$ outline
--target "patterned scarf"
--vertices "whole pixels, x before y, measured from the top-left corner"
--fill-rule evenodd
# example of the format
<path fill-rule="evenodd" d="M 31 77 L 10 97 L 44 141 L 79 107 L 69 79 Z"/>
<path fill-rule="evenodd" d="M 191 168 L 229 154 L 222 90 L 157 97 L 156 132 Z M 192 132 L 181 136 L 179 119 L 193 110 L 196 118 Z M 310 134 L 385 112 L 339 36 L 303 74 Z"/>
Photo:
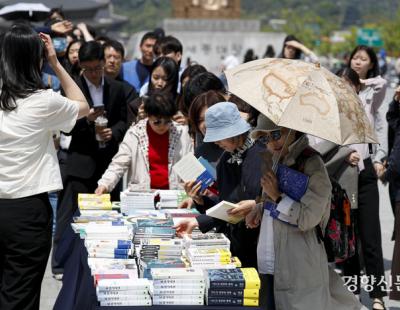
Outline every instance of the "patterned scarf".
<path fill-rule="evenodd" d="M 234 151 L 231 155 L 231 157 L 227 162 L 232 164 L 235 163 L 238 165 L 241 165 L 243 161 L 242 156 L 247 150 L 248 149 L 254 145 L 255 141 L 248 135 L 245 142 L 244 143 L 240 148 Z"/>

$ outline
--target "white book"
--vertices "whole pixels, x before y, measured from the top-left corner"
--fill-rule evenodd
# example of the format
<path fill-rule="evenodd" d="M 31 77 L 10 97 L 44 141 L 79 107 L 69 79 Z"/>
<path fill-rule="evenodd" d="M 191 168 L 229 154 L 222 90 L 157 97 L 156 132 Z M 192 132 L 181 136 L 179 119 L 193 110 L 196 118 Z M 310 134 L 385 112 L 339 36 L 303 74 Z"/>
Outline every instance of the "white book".
<path fill-rule="evenodd" d="M 138 295 L 124 295 L 114 296 L 98 295 L 97 297 L 98 301 L 124 301 L 139 300 L 137 301 L 151 300 L 151 298 L 149 294 L 145 295 L 146 294 L 142 294 Z"/>
<path fill-rule="evenodd" d="M 221 201 L 221 202 L 209 209 L 205 211 L 207 215 L 227 222 L 232 224 L 236 224 L 242 220 L 245 218 L 242 216 L 233 216 L 228 214 L 227 211 L 228 211 L 238 206 L 237 204 L 232 203 L 225 201 Z"/>
<path fill-rule="evenodd" d="M 149 295 L 149 291 L 147 289 L 143 290 L 130 290 L 112 291 L 103 291 L 99 290 L 96 286 L 96 294 L 98 298 L 102 298 L 108 296 L 121 296 L 140 295 Z"/>
<path fill-rule="evenodd" d="M 179 160 L 173 167 L 173 169 L 178 176 L 185 182 L 196 180 L 206 169 L 198 160 L 194 155 L 193 153 L 188 153 Z"/>
<path fill-rule="evenodd" d="M 196 299 L 188 298 L 183 299 L 181 298 L 177 298 L 169 300 L 160 299 L 155 297 L 153 297 L 153 305 L 204 305 L 204 298 L 199 299 L 195 298 Z"/>
<path fill-rule="evenodd" d="M 191 285 L 204 285 L 205 283 L 205 278 L 203 277 L 204 278 L 194 279 L 154 279 L 153 282 L 154 287 L 164 285 L 182 285 L 186 286 Z"/>
<path fill-rule="evenodd" d="M 204 279 L 204 274 L 202 270 L 201 269 L 193 268 L 152 268 L 151 271 L 152 277 L 154 280 L 163 279 Z"/>
<path fill-rule="evenodd" d="M 162 284 L 154 284 L 154 291 L 159 290 L 179 290 L 183 289 L 194 290 L 200 290 L 205 289 L 205 283 L 189 283 L 180 284 L 182 283 L 170 284 L 164 284 L 160 283 Z"/>
<path fill-rule="evenodd" d="M 126 300 L 124 301 L 102 301 L 100 302 L 100 306 L 151 306 L 152 304 L 151 300 Z"/>
<path fill-rule="evenodd" d="M 166 289 L 154 288 L 153 294 L 156 295 L 200 295 L 204 295 L 206 289 L 202 288 L 197 289 L 193 288 L 183 288 L 177 289 L 179 288 L 170 289 Z"/>
<path fill-rule="evenodd" d="M 97 286 L 99 290 L 99 291 L 116 290 L 135 290 L 133 289 L 142 290 L 146 289 L 149 290 L 151 286 L 151 282 L 147 279 L 101 279 L 97 281 Z"/>

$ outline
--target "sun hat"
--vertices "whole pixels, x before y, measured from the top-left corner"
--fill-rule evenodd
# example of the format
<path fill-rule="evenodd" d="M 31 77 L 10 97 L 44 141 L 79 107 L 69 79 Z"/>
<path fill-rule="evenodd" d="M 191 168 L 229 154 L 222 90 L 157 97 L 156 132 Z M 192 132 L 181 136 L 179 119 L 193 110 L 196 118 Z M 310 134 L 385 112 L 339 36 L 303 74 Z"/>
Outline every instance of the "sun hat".
<path fill-rule="evenodd" d="M 206 132 L 203 142 L 214 142 L 237 136 L 242 134 L 250 130 L 251 126 L 242 118 L 238 109 L 236 105 L 230 102 L 220 102 L 207 109 L 205 116 L 205 120 Z"/>
<path fill-rule="evenodd" d="M 263 133 L 267 133 L 276 130 L 283 128 L 279 126 L 278 126 L 269 119 L 269 118 L 262 114 L 259 114 L 258 118 L 257 119 L 257 125 L 255 129 L 251 132 L 251 136 L 254 140 L 255 139 L 259 138 Z"/>

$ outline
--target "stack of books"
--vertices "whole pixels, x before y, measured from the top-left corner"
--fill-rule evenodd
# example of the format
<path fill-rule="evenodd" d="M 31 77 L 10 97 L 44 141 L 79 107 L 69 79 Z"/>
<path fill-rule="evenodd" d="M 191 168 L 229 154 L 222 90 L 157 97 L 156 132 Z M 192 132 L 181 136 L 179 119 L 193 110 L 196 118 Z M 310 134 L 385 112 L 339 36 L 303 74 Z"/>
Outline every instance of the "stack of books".
<path fill-rule="evenodd" d="M 241 266 L 240 260 L 236 257 L 232 257 L 231 253 L 228 249 L 222 248 L 215 248 L 211 249 L 195 247 L 190 247 L 184 251 L 184 257 L 189 263 L 191 267 L 206 269 L 231 268 L 236 268 Z"/>
<path fill-rule="evenodd" d="M 136 210 L 140 209 L 149 210 L 154 210 L 155 206 L 154 202 L 155 196 L 153 192 L 146 192 L 130 191 L 126 191 L 120 193 L 120 198 L 121 202 L 120 204 L 121 212 L 125 214 L 129 215 Z"/>
<path fill-rule="evenodd" d="M 181 203 L 188 197 L 185 191 L 181 190 L 158 190 L 155 195 L 159 197 L 159 201 L 156 205 L 157 209 L 174 209 L 178 208 Z"/>
<path fill-rule="evenodd" d="M 205 234 L 199 234 L 185 235 L 183 239 L 184 244 L 184 248 L 187 249 L 191 247 L 196 247 L 206 249 L 225 249 L 230 250 L 230 241 L 224 234 L 220 233 L 207 233 Z"/>
<path fill-rule="evenodd" d="M 101 306 L 151 306 L 152 302 L 150 293 L 151 289 L 151 284 L 149 280 L 145 279 L 99 279 L 96 284 L 96 290 L 97 298 Z"/>
<path fill-rule="evenodd" d="M 201 269 L 191 268 L 154 268 L 150 270 L 153 281 L 153 305 L 204 305 L 205 283 L 204 274 Z"/>
<path fill-rule="evenodd" d="M 97 222 L 118 221 L 122 219 L 122 214 L 115 210 L 80 210 L 80 216 L 74 217 L 73 219 L 75 223 L 80 223 Z"/>
<path fill-rule="evenodd" d="M 141 272 L 142 277 L 150 278 L 150 268 L 162 268 L 183 267 L 187 267 L 181 258 L 182 255 L 183 243 L 181 239 L 172 239 L 152 238 L 150 239 L 145 239 L 141 240 L 141 244 L 138 248 L 137 255 L 139 262 L 139 269 Z"/>
<path fill-rule="evenodd" d="M 169 218 L 163 218 L 141 219 L 136 219 L 136 223 L 133 224 L 134 230 L 134 241 L 135 245 L 139 246 L 143 240 L 154 238 L 171 239 L 174 237 L 176 232 L 174 228 L 172 228 L 173 224 L 173 220 Z"/>
<path fill-rule="evenodd" d="M 133 248 L 131 240 L 117 239 L 111 240 L 89 239 L 85 239 L 85 245 L 88 253 L 88 257 L 109 258 L 126 259 L 131 256 L 132 256 L 133 252 Z"/>
<path fill-rule="evenodd" d="M 78 206 L 80 210 L 110 210 L 112 209 L 112 205 L 110 199 L 110 194 L 106 194 L 100 195 L 83 193 L 79 193 L 78 196 Z"/>
<path fill-rule="evenodd" d="M 237 268 L 235 269 L 211 269 L 206 271 L 206 299 L 207 305 L 236 306 L 258 306 L 259 302 L 260 279 L 255 268 Z"/>

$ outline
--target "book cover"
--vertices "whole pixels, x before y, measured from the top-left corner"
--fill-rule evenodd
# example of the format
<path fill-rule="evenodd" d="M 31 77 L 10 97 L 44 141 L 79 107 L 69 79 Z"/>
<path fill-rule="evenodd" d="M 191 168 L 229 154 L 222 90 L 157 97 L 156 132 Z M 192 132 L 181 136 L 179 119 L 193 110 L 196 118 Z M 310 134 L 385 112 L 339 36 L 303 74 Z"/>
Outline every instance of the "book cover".
<path fill-rule="evenodd" d="M 150 218 L 148 219 L 138 219 L 137 222 L 137 226 L 140 227 L 172 227 L 174 224 L 172 219 L 171 218 L 165 219 L 158 219 Z"/>
<path fill-rule="evenodd" d="M 100 302 L 100 306 L 110 306 L 108 307 L 117 306 L 151 306 L 152 304 L 151 300 L 140 300 L 132 299 L 134 300 L 115 301 L 102 301 Z"/>
<path fill-rule="evenodd" d="M 204 277 L 203 271 L 201 269 L 193 268 L 169 268 L 165 269 L 161 268 L 153 268 L 151 271 L 152 277 L 154 280 L 159 279 L 203 279 Z"/>
<path fill-rule="evenodd" d="M 259 302 L 258 298 L 254 299 L 248 298 L 242 298 L 216 297 L 211 297 L 207 298 L 207 305 L 212 306 L 234 306 L 232 305 L 241 306 L 258 306 Z"/>
<path fill-rule="evenodd" d="M 238 206 L 236 204 L 225 201 L 221 201 L 221 202 L 210 208 L 210 209 L 206 210 L 206 214 L 209 216 L 220 219 L 227 222 L 232 224 L 236 224 L 242 220 L 245 218 L 241 216 L 236 216 L 230 215 L 229 216 L 228 211 Z"/>
<path fill-rule="evenodd" d="M 99 291 L 120 290 L 131 290 L 135 289 L 139 290 L 150 289 L 151 285 L 148 279 L 101 279 L 97 281 L 97 286 Z"/>
<path fill-rule="evenodd" d="M 188 153 L 179 160 L 173 167 L 173 169 L 178 176 L 185 182 L 194 181 L 195 179 L 196 183 L 202 181 L 201 190 L 202 192 L 215 182 L 215 178 L 213 177 L 212 172 L 209 172 L 194 155 L 193 153 Z"/>
<path fill-rule="evenodd" d="M 207 281 L 207 287 L 213 289 L 234 289 L 232 288 L 241 289 L 245 289 L 245 280 L 242 273 L 239 269 L 210 269 L 206 271 Z"/>
<path fill-rule="evenodd" d="M 222 289 L 208 289 L 207 294 L 208 297 L 219 297 L 226 298 L 224 297 L 244 298 L 259 298 L 259 289 L 228 289 L 230 290 Z"/>
<path fill-rule="evenodd" d="M 155 295 L 184 295 L 182 296 L 191 295 L 199 295 L 204 296 L 204 292 L 205 292 L 204 288 L 178 288 L 168 289 L 154 288 L 153 293 Z"/>
<path fill-rule="evenodd" d="M 278 166 L 276 174 L 278 181 L 279 190 L 287 195 L 298 203 L 305 193 L 308 187 L 309 177 L 303 173 L 300 172 L 278 163 Z"/>
<path fill-rule="evenodd" d="M 260 289 L 261 285 L 261 283 L 257 270 L 254 268 L 240 268 L 241 271 L 245 280 L 245 288 L 248 289 Z"/>
<path fill-rule="evenodd" d="M 151 298 L 149 294 L 143 294 L 138 295 L 117 295 L 111 296 L 103 295 L 97 296 L 97 300 L 100 302 L 105 301 L 112 301 L 116 302 L 121 301 L 143 301 L 150 300 L 151 302 Z"/>

